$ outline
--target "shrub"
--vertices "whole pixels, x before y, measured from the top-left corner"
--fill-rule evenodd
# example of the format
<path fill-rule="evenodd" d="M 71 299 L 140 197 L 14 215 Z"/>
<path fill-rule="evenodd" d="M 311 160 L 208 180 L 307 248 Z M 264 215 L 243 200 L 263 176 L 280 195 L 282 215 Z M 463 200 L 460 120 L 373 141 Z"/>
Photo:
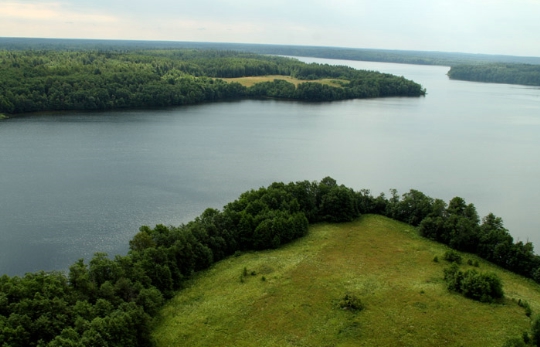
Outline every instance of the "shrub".
<path fill-rule="evenodd" d="M 447 284 L 447 288 L 452 291 L 458 292 L 466 297 L 483 302 L 491 302 L 504 296 L 501 282 L 497 275 L 493 273 L 480 273 L 475 270 L 468 270 L 464 272 L 459 270 L 459 266 L 454 262 L 450 267 L 444 269 L 444 278 Z"/>
<path fill-rule="evenodd" d="M 453 262 L 459 264 L 463 263 L 462 262 L 462 258 L 460 254 L 453 250 L 449 250 L 445 252 L 444 256 L 444 260 L 445 260 L 449 262 Z"/>
<path fill-rule="evenodd" d="M 360 299 L 353 294 L 346 294 L 342 299 L 339 304 L 339 307 L 343 309 L 357 311 L 363 310 L 364 306 Z"/>
<path fill-rule="evenodd" d="M 459 266 L 455 263 L 453 263 L 450 267 L 446 268 L 443 270 L 444 276 L 444 280 L 446 281 L 448 290 L 457 292 L 461 292 L 460 287 L 461 289 L 461 283 L 463 276 L 463 272 L 459 270 Z"/>
<path fill-rule="evenodd" d="M 463 279 L 461 283 L 461 292 L 464 296 L 483 302 L 491 302 L 504 296 L 501 282 L 497 275 L 493 273 L 480 273 L 475 270 L 467 270 L 463 275 Z"/>
<path fill-rule="evenodd" d="M 519 299 L 518 301 L 518 305 L 523 308 L 525 309 L 525 313 L 527 317 L 530 317 L 532 314 L 532 310 L 528 302 L 524 300 Z"/>

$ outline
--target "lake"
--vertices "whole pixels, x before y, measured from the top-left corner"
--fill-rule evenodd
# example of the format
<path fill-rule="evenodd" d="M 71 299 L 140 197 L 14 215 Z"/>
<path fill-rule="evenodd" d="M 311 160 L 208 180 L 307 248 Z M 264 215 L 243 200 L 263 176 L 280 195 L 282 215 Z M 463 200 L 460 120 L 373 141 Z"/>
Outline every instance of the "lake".
<path fill-rule="evenodd" d="M 430 196 L 447 200 L 457 195 L 475 205 L 481 217 L 491 212 L 501 217 L 516 240 L 531 241 L 540 250 L 540 221 L 536 216 L 540 203 L 540 88 L 452 81 L 447 78 L 448 67 L 423 66 L 299 58 L 303 61 L 347 65 L 357 68 L 387 72 L 415 80 L 427 88 L 428 96 L 417 98 L 392 98 L 320 103 L 250 100 L 164 109 L 91 113 L 71 112 L 20 116 L 0 122 L 0 274 L 17 275 L 39 270 L 65 270 L 79 258 L 89 259 L 94 252 L 103 251 L 113 255 L 127 253 L 129 241 L 141 225 L 176 225 L 190 221 L 209 207 L 220 209 L 246 190 L 266 186 L 275 181 L 320 180 L 327 175 L 356 190 L 367 188 L 375 195 L 395 187 L 401 194 L 415 188 Z"/>

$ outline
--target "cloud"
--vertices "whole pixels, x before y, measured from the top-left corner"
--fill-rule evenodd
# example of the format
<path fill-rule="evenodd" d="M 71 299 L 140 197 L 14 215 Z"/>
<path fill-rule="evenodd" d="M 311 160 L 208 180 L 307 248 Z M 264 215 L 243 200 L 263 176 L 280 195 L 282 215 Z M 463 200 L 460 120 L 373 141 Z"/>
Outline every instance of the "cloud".
<path fill-rule="evenodd" d="M 109 23 L 117 21 L 115 17 L 108 15 L 76 12 L 70 11 L 60 2 L 0 2 L 0 18 L 6 19 L 11 21 L 30 20 L 52 21 L 69 19 L 71 21 L 90 23 Z"/>
<path fill-rule="evenodd" d="M 406 2 L 395 0 L 370 1 L 366 0 L 276 0 L 261 2 L 249 0 L 155 0 L 151 1 L 133 0 L 128 3 L 124 0 L 6 0 L 0 0 L 0 32 L 2 36 L 57 37 L 227 42 L 311 45 L 374 48 L 474 52 L 540 56 L 540 47 L 537 37 L 540 27 L 537 16 L 540 11 L 540 0 L 427 0 L 411 0 Z"/>

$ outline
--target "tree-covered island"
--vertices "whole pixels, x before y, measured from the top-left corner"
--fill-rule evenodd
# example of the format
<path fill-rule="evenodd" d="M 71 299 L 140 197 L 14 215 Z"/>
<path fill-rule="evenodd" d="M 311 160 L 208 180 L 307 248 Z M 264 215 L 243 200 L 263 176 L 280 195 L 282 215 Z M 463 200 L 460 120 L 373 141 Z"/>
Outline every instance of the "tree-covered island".
<path fill-rule="evenodd" d="M 251 98 L 273 98 L 308 101 L 326 101 L 394 96 L 425 96 L 425 90 L 421 85 L 402 77 L 371 71 L 357 70 L 349 67 L 302 63 L 296 59 L 231 51 L 184 49 L 66 50 L 0 50 L 0 113 L 11 114 L 42 111 L 71 110 L 103 110 L 176 106 L 223 100 Z M 233 79 L 252 76 L 268 76 L 253 85 L 238 83 Z"/>
<path fill-rule="evenodd" d="M 540 86 L 540 65 L 503 63 L 491 63 L 489 64 L 467 64 L 452 66 L 448 74 L 450 79 L 470 81 L 480 82 L 497 83 L 514 84 L 534 86 Z"/>

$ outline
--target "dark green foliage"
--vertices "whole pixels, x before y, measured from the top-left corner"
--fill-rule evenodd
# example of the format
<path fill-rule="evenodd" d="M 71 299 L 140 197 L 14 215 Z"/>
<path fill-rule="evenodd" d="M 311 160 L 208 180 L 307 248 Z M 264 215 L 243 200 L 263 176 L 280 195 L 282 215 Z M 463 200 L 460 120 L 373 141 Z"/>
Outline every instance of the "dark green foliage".
<path fill-rule="evenodd" d="M 475 252 L 477 246 L 479 235 L 478 221 L 479 219 L 474 205 L 470 204 L 467 205 L 462 198 L 457 197 L 452 199 L 446 209 L 442 201 L 435 201 L 432 207 L 431 213 L 419 223 L 419 230 L 422 236 L 447 244 L 453 248 L 464 251 Z"/>
<path fill-rule="evenodd" d="M 275 79 L 273 82 L 264 82 L 258 83 L 253 86 L 249 90 L 249 95 L 253 97 L 263 97 L 278 98 L 293 99 L 298 98 L 296 93 L 296 89 L 295 85 L 291 83 L 284 80 Z"/>
<path fill-rule="evenodd" d="M 528 332 L 524 331 L 522 335 L 523 342 L 527 345 L 531 342 L 531 339 Z"/>
<path fill-rule="evenodd" d="M 438 255 L 437 257 L 436 255 L 433 259 L 433 263 L 434 262 L 438 263 L 439 261 Z"/>
<path fill-rule="evenodd" d="M 0 50 L 0 112 L 19 113 L 52 110 L 104 110 L 124 108 L 157 107 L 173 106 L 250 97 L 266 97 L 312 101 L 328 101 L 367 97 L 396 95 L 407 96 L 418 96 L 426 94 L 420 85 L 403 78 L 371 71 L 359 71 L 351 68 L 317 64 L 305 64 L 295 59 L 229 51 L 189 50 L 141 50 L 134 49 L 125 51 L 98 51 L 88 50 L 76 51 L 32 50 L 13 52 Z M 277 79 L 272 82 L 263 82 L 248 88 L 236 83 L 228 83 L 220 79 L 225 78 L 266 75 L 296 76 L 300 78 L 341 78 L 352 82 L 341 87 L 333 87 L 316 83 L 303 83 L 297 88 L 291 83 Z M 368 84 L 371 88 L 369 93 L 359 89 L 358 84 Z"/>
<path fill-rule="evenodd" d="M 493 55 L 447 52 L 440 52 L 370 49 L 334 47 L 306 46 L 250 44 L 238 43 L 182 42 L 166 41 L 141 41 L 107 40 L 48 39 L 38 38 L 15 38 L 1 37 L 0 42 L 0 48 L 17 51 L 32 49 L 41 50 L 47 49 L 64 50 L 73 50 L 115 52 L 119 50 L 125 50 L 176 49 L 207 50 L 255 52 L 261 54 L 313 57 L 335 59 L 402 63 L 409 64 L 452 66 L 472 63 L 477 64 L 494 62 L 540 64 L 540 58 L 534 57 L 523 57 L 503 55 Z"/>
<path fill-rule="evenodd" d="M 534 319 L 533 320 L 531 328 L 532 342 L 534 346 L 536 346 L 540 347 L 540 315 L 536 315 Z"/>
<path fill-rule="evenodd" d="M 343 222 L 350 221 L 359 216 L 356 199 L 353 191 L 349 188 L 342 186 L 334 186 L 329 188 L 325 187 L 320 187 L 321 192 L 319 210 L 320 220 L 332 222 Z"/>
<path fill-rule="evenodd" d="M 364 306 L 360 299 L 355 295 L 350 293 L 347 293 L 341 300 L 339 303 L 339 307 L 343 309 L 354 311 L 360 311 L 364 309 Z"/>
<path fill-rule="evenodd" d="M 448 76 L 452 79 L 483 82 L 517 84 L 525 85 L 540 86 L 540 65 L 501 63 L 493 63 L 491 64 L 461 65 L 453 66 L 448 73 Z"/>
<path fill-rule="evenodd" d="M 460 264 L 462 263 L 462 257 L 460 254 L 453 250 L 449 250 L 445 252 L 443 257 L 446 261 L 455 263 Z"/>
<path fill-rule="evenodd" d="M 447 288 L 451 291 L 457 292 L 471 299 L 483 302 L 492 302 L 503 297 L 504 293 L 502 287 L 502 283 L 496 274 L 492 273 L 480 273 L 475 270 L 467 270 L 464 272 L 460 270 L 457 263 L 453 263 L 450 267 L 444 269 L 444 278 L 447 284 Z"/>
<path fill-rule="evenodd" d="M 396 219 L 415 226 L 418 226 L 422 220 L 426 218 L 433 210 L 433 199 L 416 190 L 412 190 L 408 193 L 403 194 L 401 200 L 397 195 L 397 190 L 391 190 L 392 196 L 387 207 L 387 215 L 392 218 Z"/>
<path fill-rule="evenodd" d="M 528 343 L 524 342 L 523 338 L 514 337 L 507 340 L 505 342 L 502 346 L 503 347 L 526 347 Z"/>
<path fill-rule="evenodd" d="M 527 301 L 519 299 L 518 302 L 518 304 L 519 306 L 524 308 L 526 316 L 529 317 L 532 315 L 532 310 L 529 303 Z"/>

